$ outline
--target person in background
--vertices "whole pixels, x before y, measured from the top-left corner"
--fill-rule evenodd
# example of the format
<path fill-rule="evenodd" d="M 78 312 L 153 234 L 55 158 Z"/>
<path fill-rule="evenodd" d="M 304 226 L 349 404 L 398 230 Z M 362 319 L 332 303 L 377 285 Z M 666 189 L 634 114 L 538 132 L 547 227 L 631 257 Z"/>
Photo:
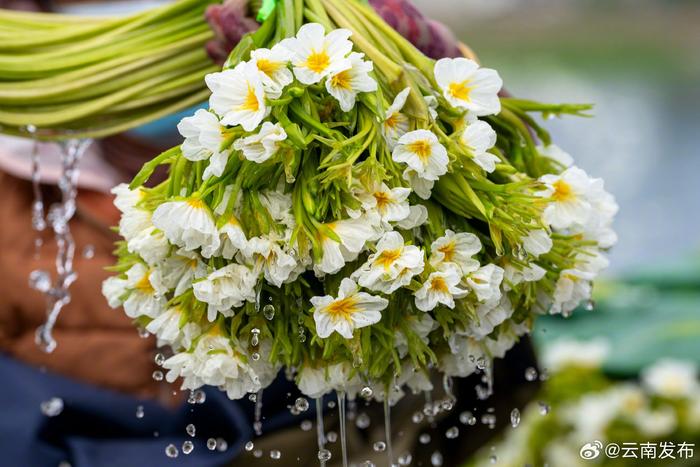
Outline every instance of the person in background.
<path fill-rule="evenodd" d="M 101 282 L 109 275 L 104 269 L 113 263 L 114 233 L 110 228 L 118 223 L 119 214 L 112 203 L 111 186 L 130 180 L 146 160 L 179 142 L 179 136 L 172 132 L 182 115 L 175 115 L 125 134 L 113 136 L 92 144 L 81 161 L 76 214 L 70 225 L 76 245 L 75 265 L 79 279 L 70 287 L 71 300 L 60 315 L 54 333 L 58 345 L 50 355 L 35 345 L 35 331 L 46 319 L 46 297 L 28 286 L 31 271 L 53 271 L 56 249 L 50 229 L 33 232 L 31 215 L 34 196 L 30 155 L 35 148 L 31 140 L 0 136 L 0 266 L 0 376 L 4 415 L 0 424 L 0 449 L 6 466 L 43 466 L 82 467 L 188 465 L 200 467 L 228 465 L 270 465 L 270 451 L 280 450 L 284 465 L 317 465 L 315 430 L 305 431 L 298 427 L 303 420 L 315 420 L 313 407 L 299 417 L 292 416 L 287 408 L 299 395 L 283 376 L 264 392 L 263 436 L 256 439 L 252 453 L 243 447 L 252 438 L 253 404 L 249 401 L 230 402 L 223 393 L 211 388 L 193 395 L 179 393 L 164 381 L 155 362 L 157 351 L 153 337 L 141 337 L 125 314 L 110 309 L 99 291 Z M 435 435 L 458 423 L 457 414 L 466 409 L 494 407 L 499 420 L 505 420 L 512 407 L 525 405 L 535 387 L 523 387 L 522 374 L 535 361 L 527 341 L 496 364 L 495 387 L 508 388 L 487 402 L 474 400 L 475 378 L 457 383 L 455 391 L 459 399 L 452 416 L 432 421 Z M 494 433 L 489 429 L 473 427 L 468 441 L 437 439 L 427 446 L 416 441 L 426 425 L 411 423 L 411 415 L 422 408 L 423 396 L 407 398 L 394 413 L 395 455 L 412 452 L 414 465 L 428 465 L 432 452 L 442 451 L 445 465 L 456 465 Z M 407 0 L 370 0 L 370 4 L 397 30 L 432 58 L 460 56 L 462 51 L 447 27 L 424 16 Z M 206 15 L 216 37 L 206 46 L 211 58 L 219 64 L 245 33 L 258 27 L 249 14 L 247 0 L 228 0 L 222 5 L 212 5 Z M 384 463 L 385 454 L 372 452 L 373 441 L 384 438 L 380 407 L 359 405 L 358 411 L 368 414 L 375 423 L 361 430 L 350 420 L 348 435 L 352 459 Z M 57 145 L 37 143 L 40 159 L 40 192 L 46 207 L 59 199 L 56 184 L 60 174 L 60 156 Z M 9 0 L 0 0 L 0 7 L 51 11 L 99 9 L 100 4 L 87 5 Z M 325 430 L 338 432 L 337 417 L 329 409 Z M 327 466 L 339 465 L 339 442 L 327 444 L 334 456 Z M 170 443 L 179 450 L 177 460 L 165 455 Z M 185 455 L 184 442 L 193 442 L 192 452 Z"/>

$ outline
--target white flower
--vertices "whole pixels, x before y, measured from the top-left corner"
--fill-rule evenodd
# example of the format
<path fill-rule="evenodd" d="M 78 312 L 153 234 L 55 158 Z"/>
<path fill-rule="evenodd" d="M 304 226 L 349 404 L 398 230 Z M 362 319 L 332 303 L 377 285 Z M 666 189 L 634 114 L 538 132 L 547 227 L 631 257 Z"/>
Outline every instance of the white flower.
<path fill-rule="evenodd" d="M 338 100 L 341 109 L 345 112 L 349 112 L 355 105 L 357 95 L 361 92 L 373 92 L 377 90 L 377 82 L 368 75 L 373 69 L 373 62 L 363 60 L 364 54 L 354 52 L 349 55 L 350 68 L 338 71 L 330 75 L 326 82 L 326 88 L 329 94 Z"/>
<path fill-rule="evenodd" d="M 506 295 L 502 295 L 499 299 L 495 299 L 478 305 L 476 309 L 476 316 L 477 320 L 469 323 L 469 327 L 466 331 L 466 334 L 480 340 L 491 334 L 496 327 L 512 316 L 514 310 L 511 302 Z"/>
<path fill-rule="evenodd" d="M 404 219 L 396 223 L 396 226 L 401 229 L 408 230 L 419 227 L 423 225 L 427 222 L 428 218 L 428 211 L 426 207 L 420 204 L 409 206 L 409 215 Z"/>
<path fill-rule="evenodd" d="M 543 366 L 552 372 L 556 372 L 568 366 L 575 366 L 591 368 L 599 368 L 607 357 L 609 355 L 610 349 L 608 342 L 603 339 L 598 339 L 587 341 L 580 341 L 569 339 L 560 339 L 545 347 L 543 355 Z"/>
<path fill-rule="evenodd" d="M 126 210 L 122 213 L 119 223 L 119 234 L 128 242 L 143 234 L 147 230 L 153 227 L 152 218 L 152 212 L 141 208 L 134 207 Z"/>
<path fill-rule="evenodd" d="M 574 310 L 582 301 L 590 299 L 591 293 L 591 280 L 596 276 L 592 273 L 575 269 L 567 269 L 562 272 L 555 286 L 554 297 L 554 301 L 550 309 L 550 314 L 559 314 L 557 313 L 567 314 Z"/>
<path fill-rule="evenodd" d="M 375 227 L 373 222 L 371 222 L 368 216 L 363 216 L 356 219 L 347 219 L 326 224 L 326 227 L 332 231 L 340 240 L 339 242 L 332 238 L 325 236 L 321 239 L 321 245 L 323 252 L 322 261 L 315 265 L 316 273 L 335 274 L 344 266 L 346 262 L 355 260 L 359 254 L 364 248 L 366 242 L 375 239 Z"/>
<path fill-rule="evenodd" d="M 546 270 L 534 263 L 531 263 L 523 267 L 514 265 L 507 261 L 504 266 L 504 290 L 509 291 L 515 286 L 523 282 L 536 282 L 542 279 L 546 274 Z"/>
<path fill-rule="evenodd" d="M 270 49 L 262 48 L 256 49 L 251 52 L 250 62 L 254 64 L 260 72 L 266 95 L 275 100 L 280 97 L 285 87 L 293 82 L 293 75 L 288 66 L 293 54 L 279 43 Z"/>
<path fill-rule="evenodd" d="M 571 167 L 559 175 L 545 175 L 540 178 L 541 182 L 545 184 L 546 189 L 538 193 L 538 196 L 552 199 L 544 210 L 543 219 L 546 223 L 557 229 L 563 229 L 576 224 L 584 225 L 591 214 L 592 207 L 587 197 L 592 187 L 593 182 L 584 171 L 577 167 Z"/>
<path fill-rule="evenodd" d="M 192 322 L 188 322 L 181 327 L 180 323 L 182 316 L 182 310 L 178 307 L 171 307 L 153 320 L 146 326 L 146 330 L 157 337 L 158 341 L 158 346 L 170 345 L 174 348 L 180 348 L 189 349 L 194 338 L 198 336 L 201 332 L 200 326 Z"/>
<path fill-rule="evenodd" d="M 401 287 L 408 285 L 413 277 L 424 270 L 424 253 L 418 247 L 411 245 L 405 245 L 402 235 L 397 232 L 386 232 L 377 244 L 375 253 L 369 256 L 368 261 L 351 275 L 363 287 L 376 291 L 387 293 L 392 293 Z"/>
<path fill-rule="evenodd" d="M 451 376 L 463 378 L 468 376 L 476 371 L 476 362 L 486 357 L 484 350 L 478 341 L 470 337 L 457 334 L 451 334 L 448 341 L 450 353 L 444 354 L 438 360 L 439 369 L 448 376 Z"/>
<path fill-rule="evenodd" d="M 431 273 L 427 280 L 418 291 L 415 292 L 415 303 L 417 308 L 422 311 L 429 311 L 433 309 L 440 303 L 450 308 L 454 308 L 455 304 L 454 299 L 463 297 L 467 295 L 469 291 L 457 287 L 461 280 L 461 273 L 457 266 L 447 266 L 442 270 Z"/>
<path fill-rule="evenodd" d="M 445 147 L 439 143 L 437 136 L 428 130 L 416 130 L 402 136 L 398 141 L 397 146 L 393 149 L 392 157 L 395 162 L 400 162 L 405 163 L 423 179 L 434 181 L 447 172 L 447 167 L 449 160 Z"/>
<path fill-rule="evenodd" d="M 407 116 L 401 112 L 406 102 L 408 96 L 412 88 L 408 87 L 397 94 L 393 102 L 386 112 L 386 117 L 382 125 L 382 133 L 390 149 L 393 150 L 399 139 L 409 131 L 409 120 Z"/>
<path fill-rule="evenodd" d="M 467 274 L 477 270 L 479 266 L 479 262 L 471 257 L 481 251 L 482 246 L 480 241 L 476 235 L 464 232 L 456 233 L 448 229 L 443 237 L 436 239 L 431 245 L 431 249 L 430 263 L 433 267 L 438 269 L 446 263 L 453 263 L 460 268 L 462 274 Z"/>
<path fill-rule="evenodd" d="M 143 316 L 154 318 L 164 311 L 167 301 L 164 295 L 167 291 L 158 280 L 153 270 L 149 269 L 141 263 L 135 263 L 126 273 L 127 277 L 126 286 L 130 291 L 128 296 L 123 304 L 124 309 L 127 316 L 134 319 Z"/>
<path fill-rule="evenodd" d="M 279 287 L 288 280 L 292 272 L 296 269 L 297 263 L 294 257 L 281 248 L 278 242 L 271 238 L 265 237 L 253 237 L 247 243 L 245 248 L 244 255 L 248 260 L 252 261 L 258 271 L 262 269 L 264 276 L 268 283 Z"/>
<path fill-rule="evenodd" d="M 423 178 L 415 171 L 409 167 L 407 167 L 402 174 L 402 178 L 408 182 L 412 190 L 422 199 L 426 200 L 430 199 L 432 190 L 435 182 L 434 180 L 427 180 Z"/>
<path fill-rule="evenodd" d="M 438 114 L 437 110 L 439 106 L 439 103 L 436 97 L 432 95 L 428 95 L 423 97 L 425 102 L 428 107 L 429 114 L 432 120 L 437 120 Z"/>
<path fill-rule="evenodd" d="M 615 200 L 614 196 L 604 190 L 602 179 L 595 179 L 593 185 L 592 193 L 588 196 L 592 207 L 590 216 L 584 226 L 579 229 L 578 226 L 573 226 L 576 231 L 580 230 L 586 240 L 595 240 L 600 248 L 611 248 L 617 241 L 617 235 L 612 227 L 614 218 L 619 208 Z"/>
<path fill-rule="evenodd" d="M 464 58 L 444 58 L 436 62 L 434 69 L 435 79 L 442 90 L 445 98 L 452 106 L 466 109 L 472 112 L 477 116 L 482 116 L 496 114 L 500 112 L 501 107 L 498 95 L 503 83 L 497 72 L 491 69 L 481 68 L 475 61 Z"/>
<path fill-rule="evenodd" d="M 258 163 L 262 163 L 266 161 L 276 154 L 280 146 L 280 142 L 287 139 L 287 135 L 284 129 L 279 123 L 273 124 L 269 122 L 265 122 L 258 133 L 247 137 L 236 140 L 234 144 L 234 149 L 242 151 L 243 155 L 247 160 Z"/>
<path fill-rule="evenodd" d="M 112 276 L 103 281 L 101 289 L 102 295 L 107 299 L 108 305 L 112 308 L 116 308 L 122 305 L 123 301 L 122 299 L 128 291 L 128 281 L 117 276 Z"/>
<path fill-rule="evenodd" d="M 194 280 L 207 276 L 207 267 L 199 255 L 195 252 L 180 249 L 172 255 L 164 260 L 156 269 L 159 278 L 166 288 L 170 290 L 174 289 L 175 298 L 190 289 Z"/>
<path fill-rule="evenodd" d="M 208 304 L 208 321 L 214 321 L 219 312 L 227 316 L 233 316 L 232 308 L 241 307 L 245 301 L 254 302 L 256 297 L 255 290 L 256 278 L 252 271 L 245 266 L 233 263 L 217 270 L 208 275 L 205 279 L 193 283 L 194 296 L 200 301 Z"/>
<path fill-rule="evenodd" d="M 501 161 L 496 155 L 486 152 L 495 145 L 497 137 L 495 132 L 488 123 L 480 120 L 475 120 L 467 125 L 461 136 L 461 141 L 471 153 L 474 159 L 475 163 L 487 172 L 492 173 L 495 169 L 496 163 Z"/>
<path fill-rule="evenodd" d="M 314 307 L 314 317 L 318 337 L 327 338 L 335 331 L 347 339 L 352 339 L 354 330 L 374 324 L 381 320 L 381 310 L 385 309 L 389 302 L 384 298 L 371 295 L 365 292 L 360 292 L 356 283 L 348 278 L 344 278 L 341 282 L 337 299 L 331 296 L 315 297 L 310 300 Z"/>
<path fill-rule="evenodd" d="M 225 127 L 221 125 L 216 115 L 204 109 L 198 109 L 193 116 L 183 118 L 176 128 L 185 139 L 181 146 L 183 156 L 190 161 L 211 160 L 203 176 L 204 180 L 211 175 L 219 177 L 221 176 L 228 160 L 228 151 L 221 151 L 221 147 L 224 141 L 223 131 Z"/>
<path fill-rule="evenodd" d="M 331 31 L 327 36 L 322 25 L 315 23 L 309 23 L 301 27 L 294 38 L 286 39 L 280 44 L 292 52 L 292 63 L 295 77 L 303 84 L 308 85 L 318 83 L 324 78 L 336 72 L 350 68 L 350 61 L 346 58 L 352 49 L 352 43 L 347 39 L 352 35 L 351 31 L 344 29 L 338 29 Z"/>
<path fill-rule="evenodd" d="M 643 371 L 641 376 L 643 384 L 651 393 L 669 398 L 687 398 L 696 394 L 700 389 L 700 385 L 698 381 L 698 369 L 695 364 L 689 361 L 683 361 L 671 359 L 662 359 L 657 362 Z"/>
<path fill-rule="evenodd" d="M 331 365 L 326 368 L 313 368 L 309 366 L 304 366 L 299 373 L 297 382 L 299 390 L 308 397 L 315 399 L 333 391 L 344 391 L 349 397 L 353 398 L 363 385 L 357 372 L 347 363 L 339 363 Z"/>
<path fill-rule="evenodd" d="M 235 216 L 230 215 L 227 222 L 220 227 L 219 232 L 221 236 L 221 256 L 226 259 L 232 259 L 235 254 L 239 251 L 244 251 L 247 246 L 247 239 L 238 220 Z"/>
<path fill-rule="evenodd" d="M 139 255 L 144 261 L 150 265 L 154 265 L 164 259 L 170 251 L 170 245 L 163 232 L 152 225 L 127 241 L 127 247 L 128 251 Z"/>
<path fill-rule="evenodd" d="M 361 192 L 358 197 L 362 203 L 362 207 L 366 210 L 376 210 L 379 214 L 382 221 L 387 222 L 392 222 L 401 221 L 407 218 L 410 213 L 410 207 L 407 199 L 411 192 L 409 188 L 397 187 L 391 189 L 384 183 L 374 185 L 368 192 Z"/>
<path fill-rule="evenodd" d="M 670 435 L 676 428 L 678 424 L 678 420 L 675 412 L 673 408 L 669 406 L 665 406 L 657 409 L 648 409 L 641 411 L 633 418 L 635 424 L 642 434 L 652 439 L 659 438 Z"/>
<path fill-rule="evenodd" d="M 219 234 L 210 210 L 202 200 L 197 198 L 189 198 L 184 200 L 166 202 L 158 206 L 152 216 L 152 221 L 156 228 L 160 229 L 171 243 L 183 247 L 189 251 L 204 247 L 216 249 L 220 246 Z"/>
<path fill-rule="evenodd" d="M 138 203 L 142 200 L 145 194 L 143 189 L 139 187 L 132 191 L 127 184 L 121 183 L 111 189 L 111 193 L 115 195 L 114 204 L 123 214 L 135 208 Z"/>
<path fill-rule="evenodd" d="M 212 93 L 209 102 L 211 108 L 220 118 L 223 125 L 235 126 L 239 125 L 246 131 L 252 131 L 259 126 L 262 121 L 268 114 L 270 109 L 266 106 L 264 89 L 261 74 L 255 64 L 242 62 L 233 69 L 207 75 L 205 80 Z"/>
<path fill-rule="evenodd" d="M 553 246 L 553 242 L 548 232 L 542 229 L 538 229 L 536 230 L 531 230 L 527 235 L 521 239 L 525 251 L 536 258 L 549 252 Z"/>
<path fill-rule="evenodd" d="M 467 276 L 466 282 L 475 293 L 479 301 L 483 302 L 497 299 L 501 297 L 500 285 L 504 276 L 504 270 L 494 264 L 488 264 Z"/>

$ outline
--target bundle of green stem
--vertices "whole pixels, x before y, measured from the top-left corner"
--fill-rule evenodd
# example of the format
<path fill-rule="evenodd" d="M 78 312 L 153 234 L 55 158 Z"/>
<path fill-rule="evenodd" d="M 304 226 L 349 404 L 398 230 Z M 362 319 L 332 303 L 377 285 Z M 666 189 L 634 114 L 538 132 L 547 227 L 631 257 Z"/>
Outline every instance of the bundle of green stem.
<path fill-rule="evenodd" d="M 204 44 L 214 35 L 204 18 L 204 11 L 213 0 L 179 0 L 174 3 L 124 17 L 93 17 L 0 10 L 0 132 L 26 135 L 26 127 L 38 128 L 36 136 L 45 139 L 59 139 L 69 137 L 100 137 L 129 129 L 204 101 L 208 94 L 203 85 L 204 76 L 217 69 L 207 55 Z"/>
<path fill-rule="evenodd" d="M 549 105 L 498 96 L 502 83 L 497 73 L 465 58 L 434 61 L 423 55 L 360 0 L 280 0 L 260 29 L 242 39 L 221 72 L 207 75 L 210 109 L 200 109 L 177 126 L 185 141 L 148 162 L 129 186 L 118 186 L 115 204 L 123 213 L 114 275 L 102 288 L 112 307 L 123 306 L 127 315 L 173 349 L 174 356 L 165 362 L 169 382 L 182 376 L 184 389 L 209 384 L 225 389 L 230 397 L 238 398 L 267 386 L 284 366 L 305 394 L 315 398 L 333 389 L 353 394 L 365 385 L 365 396 L 395 400 L 404 384 L 423 391 L 431 385 L 426 373 L 433 367 L 452 377 L 487 370 L 491 359 L 500 357 L 531 327 L 537 313 L 568 313 L 590 298 L 592 280 L 607 263 L 603 251 L 615 242 L 611 224 L 616 205 L 601 183 L 570 163 L 531 114 L 580 114 L 588 105 Z M 158 166 L 169 167 L 169 179 L 151 189 L 143 186 Z"/>

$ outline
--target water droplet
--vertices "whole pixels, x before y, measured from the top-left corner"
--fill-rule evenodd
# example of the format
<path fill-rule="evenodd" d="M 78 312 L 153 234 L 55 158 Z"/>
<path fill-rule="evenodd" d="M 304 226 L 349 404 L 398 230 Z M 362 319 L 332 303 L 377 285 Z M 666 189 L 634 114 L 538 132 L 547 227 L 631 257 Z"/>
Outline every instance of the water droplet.
<path fill-rule="evenodd" d="M 295 400 L 294 408 L 300 413 L 307 411 L 309 408 L 309 403 L 307 399 L 303 397 L 300 397 Z"/>
<path fill-rule="evenodd" d="M 454 406 L 454 401 L 450 399 L 446 399 L 440 402 L 440 407 L 443 411 L 448 412 L 452 410 Z"/>
<path fill-rule="evenodd" d="M 259 449 L 258 449 L 253 452 L 253 456 L 256 458 L 261 458 L 263 454 L 263 451 Z"/>
<path fill-rule="evenodd" d="M 338 437 L 337 433 L 333 431 L 329 431 L 326 436 L 326 440 L 330 443 L 334 443 L 337 441 L 337 437 Z"/>
<path fill-rule="evenodd" d="M 305 331 L 303 328 L 299 328 L 298 337 L 299 342 L 304 343 L 306 340 L 307 339 Z"/>
<path fill-rule="evenodd" d="M 483 357 L 479 357 L 476 361 L 476 366 L 479 370 L 483 370 L 486 368 L 487 362 L 486 364 L 486 359 Z"/>
<path fill-rule="evenodd" d="M 136 409 L 136 418 L 141 419 L 144 417 L 144 408 L 142 405 L 138 405 Z"/>
<path fill-rule="evenodd" d="M 48 271 L 42 270 L 32 270 L 29 276 L 29 285 L 31 288 L 43 293 L 48 292 L 51 288 L 52 284 L 50 275 Z"/>
<path fill-rule="evenodd" d="M 162 371 L 158 370 L 155 370 L 152 374 L 152 378 L 156 381 L 162 381 L 164 376 Z"/>
<path fill-rule="evenodd" d="M 549 374 L 546 368 L 543 368 L 541 372 L 540 373 L 540 381 L 545 381 L 549 378 Z"/>
<path fill-rule="evenodd" d="M 186 427 L 186 433 L 191 437 L 195 437 L 196 433 L 196 429 L 195 425 L 190 423 Z"/>
<path fill-rule="evenodd" d="M 363 412 L 358 415 L 355 422 L 357 427 L 360 429 L 365 429 L 369 427 L 371 423 L 370 417 L 365 413 Z"/>
<path fill-rule="evenodd" d="M 483 414 L 481 418 L 481 423 L 488 426 L 490 429 L 494 429 L 497 421 L 496 416 L 492 414 Z"/>
<path fill-rule="evenodd" d="M 424 416 L 422 412 L 415 412 L 412 416 L 412 422 L 416 424 L 418 424 L 422 422 L 424 418 Z"/>
<path fill-rule="evenodd" d="M 257 352 L 253 352 L 251 355 L 251 359 L 254 361 L 258 361 L 260 358 L 260 354 Z"/>
<path fill-rule="evenodd" d="M 431 436 L 427 433 L 422 433 L 419 437 L 419 442 L 422 444 L 426 444 L 430 443 L 431 439 Z"/>
<path fill-rule="evenodd" d="M 253 450 L 254 448 L 254 443 L 251 441 L 249 441 L 245 444 L 244 449 L 249 452 Z"/>
<path fill-rule="evenodd" d="M 53 417 L 57 416 L 62 412 L 64 407 L 64 403 L 62 399 L 57 397 L 53 397 L 45 401 L 40 404 L 40 409 L 43 414 L 48 417 Z"/>
<path fill-rule="evenodd" d="M 496 455 L 494 454 L 493 456 L 492 454 L 489 458 L 490 463 L 494 464 L 496 463 L 498 459 Z"/>
<path fill-rule="evenodd" d="M 467 425 L 471 425 L 471 426 L 475 425 L 477 421 L 473 414 L 469 411 L 465 411 L 460 414 L 459 419 L 462 424 Z"/>
<path fill-rule="evenodd" d="M 271 459 L 278 460 L 281 458 L 281 452 L 278 450 L 272 450 L 271 452 L 270 450 L 270 455 Z M 270 305 L 265 305 L 268 306 Z"/>
<path fill-rule="evenodd" d="M 322 449 L 318 451 L 318 459 L 323 462 L 327 461 L 331 459 L 332 455 L 330 451 L 326 449 Z"/>
<path fill-rule="evenodd" d="M 207 448 L 210 450 L 215 450 L 217 446 L 217 443 L 216 439 L 212 438 L 209 438 L 207 441 Z"/>
<path fill-rule="evenodd" d="M 216 446 L 218 451 L 223 452 L 227 450 L 228 446 L 227 441 L 222 438 L 217 438 L 216 441 Z"/>
<path fill-rule="evenodd" d="M 374 451 L 378 452 L 382 452 L 386 450 L 386 443 L 383 441 L 378 441 L 374 443 L 373 447 Z"/>
<path fill-rule="evenodd" d="M 166 446 L 165 451 L 167 457 L 172 458 L 177 458 L 179 454 L 179 452 L 177 448 L 174 444 L 170 444 Z"/>
<path fill-rule="evenodd" d="M 154 358 L 154 362 L 159 366 L 162 366 L 165 361 L 165 358 L 163 354 L 161 353 L 157 353 Z"/>
<path fill-rule="evenodd" d="M 445 434 L 446 438 L 451 439 L 456 439 L 459 435 L 459 431 L 458 427 L 454 426 L 448 429 Z"/>
<path fill-rule="evenodd" d="M 368 386 L 366 386 L 361 389 L 360 394 L 364 399 L 368 400 L 372 398 L 374 393 L 373 392 L 372 388 Z"/>
<path fill-rule="evenodd" d="M 398 457 L 398 462 L 400 466 L 409 466 L 412 461 L 412 455 L 409 453 L 404 453 Z"/>
<path fill-rule="evenodd" d="M 550 406 L 546 403 L 542 401 L 538 401 L 538 405 L 539 411 L 541 415 L 546 415 L 548 414 L 550 410 Z"/>
<path fill-rule="evenodd" d="M 369 460 L 366 460 L 361 463 L 361 467 L 376 467 L 374 463 L 373 462 Z"/>
<path fill-rule="evenodd" d="M 268 320 L 272 320 L 274 318 L 275 314 L 275 307 L 271 304 L 267 304 L 262 309 L 264 317 Z"/>
<path fill-rule="evenodd" d="M 311 420 L 305 420 L 301 422 L 300 427 L 302 430 L 303 431 L 309 431 L 313 428 L 313 424 Z"/>
<path fill-rule="evenodd" d="M 90 244 L 88 244 L 83 248 L 82 253 L 82 257 L 86 259 L 90 259 L 94 258 L 95 253 L 95 249 L 94 245 Z"/>
<path fill-rule="evenodd" d="M 585 303 L 584 308 L 587 311 L 592 311 L 595 307 L 595 303 L 593 300 L 589 300 Z"/>
<path fill-rule="evenodd" d="M 182 448 L 182 452 L 186 455 L 188 455 L 192 452 L 194 448 L 194 444 L 192 443 L 193 442 L 188 440 L 183 442 Z"/>
<path fill-rule="evenodd" d="M 520 423 L 521 417 L 519 409 L 515 408 L 511 411 L 510 417 L 511 425 L 514 428 L 518 427 L 519 423 Z"/>
<path fill-rule="evenodd" d="M 191 391 L 189 396 L 188 399 L 188 403 L 193 404 L 203 404 L 206 400 L 206 394 L 203 390 L 199 389 L 196 390 L 192 391 Z"/>
<path fill-rule="evenodd" d="M 431 465 L 435 467 L 439 467 L 443 465 L 443 458 L 442 454 L 438 451 L 434 451 L 436 452 L 433 452 L 430 458 Z"/>
<path fill-rule="evenodd" d="M 538 374 L 537 370 L 533 367 L 528 367 L 525 371 L 525 379 L 528 381 L 534 381 L 538 378 Z"/>
<path fill-rule="evenodd" d="M 137 329 L 139 337 L 145 339 L 149 337 L 150 337 L 150 333 L 144 328 L 139 328 Z"/>

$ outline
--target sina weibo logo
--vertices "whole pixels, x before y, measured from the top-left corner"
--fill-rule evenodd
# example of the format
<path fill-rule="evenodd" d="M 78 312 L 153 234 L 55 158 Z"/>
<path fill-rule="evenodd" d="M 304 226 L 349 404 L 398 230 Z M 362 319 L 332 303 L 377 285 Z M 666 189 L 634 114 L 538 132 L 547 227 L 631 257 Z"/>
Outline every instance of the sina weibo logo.
<path fill-rule="evenodd" d="M 589 443 L 584 444 L 580 450 L 579 454 L 582 459 L 589 460 L 596 459 L 600 454 L 603 447 L 602 443 L 597 440 L 595 442 Z"/>

